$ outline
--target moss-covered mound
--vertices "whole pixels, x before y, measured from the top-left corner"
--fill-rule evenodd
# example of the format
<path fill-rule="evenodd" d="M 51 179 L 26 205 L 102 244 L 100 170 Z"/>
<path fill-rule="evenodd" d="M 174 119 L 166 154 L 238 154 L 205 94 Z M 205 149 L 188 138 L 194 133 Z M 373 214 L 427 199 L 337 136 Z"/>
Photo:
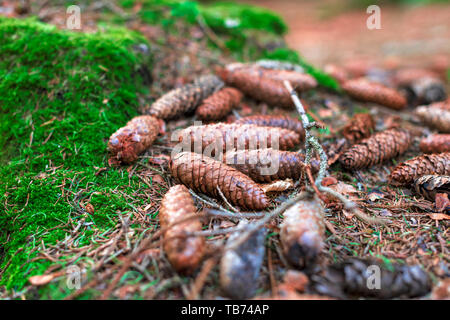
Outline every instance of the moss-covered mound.
<path fill-rule="evenodd" d="M 88 230 L 78 240 L 80 246 L 86 243 L 93 232 L 114 227 L 114 216 L 128 205 L 119 192 L 130 193 L 135 190 L 134 179 L 129 180 L 128 175 L 112 170 L 96 175 L 100 167 L 105 166 L 107 156 L 105 150 L 107 137 L 137 113 L 137 94 L 144 89 L 143 70 L 149 67 L 150 54 L 142 54 L 143 44 L 148 47 L 146 40 L 139 35 L 123 29 L 109 29 L 93 34 L 86 34 L 63 31 L 35 21 L 0 18 L 0 160 L 2 165 L 0 171 L 0 272 L 1 276 L 0 285 L 12 289 L 19 289 L 31 275 L 43 272 L 50 265 L 42 260 L 31 261 L 37 255 L 35 248 L 43 241 L 47 245 L 63 240 L 67 231 L 63 226 L 69 223 L 75 225 L 82 219 Z M 80 208 L 80 201 L 88 197 L 95 210 L 93 214 Z"/>

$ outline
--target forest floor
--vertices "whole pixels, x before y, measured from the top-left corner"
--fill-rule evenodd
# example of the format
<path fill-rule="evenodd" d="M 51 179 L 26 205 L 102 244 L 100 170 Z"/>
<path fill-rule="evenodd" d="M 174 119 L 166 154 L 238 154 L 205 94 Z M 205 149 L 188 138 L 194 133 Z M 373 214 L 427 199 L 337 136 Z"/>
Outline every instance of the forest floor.
<path fill-rule="evenodd" d="M 234 57 L 210 46 L 205 29 L 177 23 L 178 34 L 169 34 L 162 28 L 133 18 L 125 24 L 146 39 L 148 47 L 142 45 L 142 39 L 127 35 L 127 41 L 115 44 L 113 37 L 103 44 L 103 37 L 82 44 L 81 57 L 86 49 L 98 60 L 83 66 L 83 72 L 93 69 L 92 78 L 80 78 L 82 89 L 89 88 L 87 101 L 80 101 L 82 119 L 74 123 L 69 114 L 47 113 L 33 117 L 45 99 L 57 99 L 71 91 L 70 87 L 58 90 L 64 79 L 53 79 L 51 90 L 38 86 L 35 91 L 41 98 L 29 97 L 33 107 L 23 117 L 25 130 L 19 134 L 24 152 L 1 159 L 17 172 L 9 172 L 4 186 L 2 202 L 6 212 L 0 242 L 0 298 L 63 299 L 119 298 L 126 299 L 215 299 L 224 295 L 219 286 L 219 268 L 217 260 L 208 260 L 194 276 L 180 275 L 172 268 L 161 247 L 158 213 L 160 202 L 168 188 L 176 183 L 167 168 L 171 145 L 170 132 L 190 125 L 196 119 L 192 116 L 166 123 L 165 134 L 132 165 L 117 167 L 108 166 L 106 144 L 109 136 L 147 105 L 169 90 L 189 82 L 197 75 L 210 73 L 216 66 L 235 61 Z M 330 167 L 330 175 L 340 182 L 333 187 L 357 202 L 368 215 L 389 219 L 389 225 L 375 225 L 362 221 L 335 202 L 327 208 L 326 218 L 328 222 L 325 245 L 319 264 L 325 265 L 351 257 L 372 257 L 381 259 L 387 264 L 419 264 L 431 275 L 434 285 L 449 276 L 448 265 L 448 219 L 435 215 L 434 203 L 417 196 L 411 189 L 392 187 L 387 182 L 387 176 L 396 164 L 419 154 L 419 138 L 431 131 L 411 115 L 412 108 L 399 112 L 369 103 L 359 103 L 341 93 L 322 88 L 301 95 L 313 117 L 325 124 L 325 128 L 314 132 L 327 149 L 341 137 L 339 130 L 356 112 L 368 112 L 375 118 L 377 130 L 400 126 L 410 129 L 415 137 L 413 146 L 402 156 L 370 169 L 348 172 L 337 165 Z M 309 2 L 304 6 L 309 9 L 293 11 L 287 1 L 268 2 L 256 1 L 284 15 L 291 30 L 286 37 L 287 42 L 310 62 L 322 66 L 328 63 L 347 63 L 355 52 L 365 60 L 395 56 L 395 65 L 401 64 L 404 55 L 397 55 L 397 49 L 388 45 L 388 54 L 381 53 L 375 48 L 390 40 L 381 35 L 376 45 L 364 42 L 366 37 L 356 32 L 365 14 L 343 13 L 351 22 L 343 23 L 339 17 L 322 20 L 306 11 L 318 9 Z M 270 231 L 266 239 L 266 255 L 261 273 L 257 295 L 267 297 L 274 296 L 287 271 L 292 268 L 283 257 L 279 235 L 280 216 L 266 226 Z M 246 98 L 238 111 L 241 116 L 259 113 L 283 113 L 298 117 L 295 111 L 273 108 Z M 449 52 L 448 43 L 433 35 L 432 44 L 416 55 L 422 64 L 432 64 L 433 60 L 422 60 L 429 54 L 440 56 Z M 47 23 L 64 28 L 66 13 L 57 7 L 39 8 Z M 83 33 L 98 30 L 97 23 L 105 19 L 95 7 L 83 15 Z M 67 285 L 67 268 L 75 265 L 81 272 L 81 287 L 77 290 Z M 224 229 L 235 225 L 225 219 L 210 219 L 205 229 Z M 93 78 L 102 80 L 96 86 L 102 87 L 104 78 L 109 86 L 107 93 L 99 92 L 88 84 Z M 302 186 L 291 192 L 272 196 L 272 208 L 285 200 Z M 211 247 L 222 245 L 226 235 L 208 237 Z M 66 72 L 61 75 L 77 90 L 73 74 Z M 53 216 L 47 208 L 57 204 L 62 216 Z M 125 14 L 121 7 L 113 7 L 108 9 L 117 17 Z M 154 240 L 144 251 L 140 246 L 142 240 L 149 237 Z M 120 51 L 112 62 L 102 52 Z M 70 94 L 52 107 L 65 106 L 71 98 Z M 444 17 L 448 10 L 427 9 L 438 15 Z M 58 137 L 59 124 L 70 124 Z M 387 13 L 386 28 L 396 18 Z M 128 55 L 120 50 L 131 47 L 135 53 Z M 136 84 L 136 92 L 132 86 L 137 77 L 143 84 Z M 120 74 L 114 72 L 114 64 L 120 65 Z M 449 32 L 447 19 L 444 27 L 443 35 Z M 41 219 L 29 221 L 29 213 Z M 133 61 L 137 66 L 129 67 L 125 61 Z M 51 58 L 60 59 L 62 55 L 55 53 Z M 149 47 L 152 63 L 147 63 Z M 196 201 L 199 210 L 206 205 Z M 75 46 L 79 37 L 68 43 Z M 35 205 L 46 196 L 45 203 Z M 297 19 L 300 12 L 304 13 L 303 19 Z M 14 224 L 17 218 L 23 225 Z M 37 81 L 23 86 L 36 85 Z M 77 62 L 85 60 L 76 56 Z M 431 19 L 425 23 L 432 26 Z"/>

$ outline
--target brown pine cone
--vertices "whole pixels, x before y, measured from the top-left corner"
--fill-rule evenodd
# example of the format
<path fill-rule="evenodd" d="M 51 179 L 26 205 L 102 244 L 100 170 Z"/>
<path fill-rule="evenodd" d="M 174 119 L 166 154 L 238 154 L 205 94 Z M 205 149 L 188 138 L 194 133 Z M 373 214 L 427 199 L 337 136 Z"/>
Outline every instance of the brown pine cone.
<path fill-rule="evenodd" d="M 353 144 L 358 142 L 365 138 L 368 138 L 374 132 L 375 128 L 375 123 L 371 115 L 364 113 L 355 114 L 342 130 L 343 135 L 350 144 Z"/>
<path fill-rule="evenodd" d="M 416 81 L 423 78 L 434 78 L 438 79 L 439 75 L 431 70 L 419 68 L 405 68 L 399 70 L 395 72 L 392 78 L 393 83 L 397 86 L 409 86 Z"/>
<path fill-rule="evenodd" d="M 221 259 L 220 266 L 220 281 L 221 287 L 230 298 L 237 299 L 248 299 L 253 297 L 258 287 L 259 274 L 264 260 L 265 246 L 264 248 L 266 229 L 259 229 L 254 233 L 244 242 L 233 249 L 226 249 Z M 227 246 L 232 246 L 237 241 L 241 240 L 241 232 L 232 233 L 227 241 Z M 247 220 L 242 220 L 239 224 L 239 228 L 249 224 Z"/>
<path fill-rule="evenodd" d="M 410 160 L 404 162 L 396 166 L 389 176 L 389 179 L 392 184 L 399 185 L 405 185 L 413 183 L 414 180 L 425 175 L 450 175 L 450 152 L 444 152 L 446 153 L 434 154 L 428 154 L 416 157 Z"/>
<path fill-rule="evenodd" d="M 155 140 L 160 130 L 160 120 L 152 116 L 144 115 L 135 117 L 127 123 L 127 125 L 121 128 L 111 135 L 108 144 L 108 148 L 112 155 L 110 161 L 120 163 L 130 163 L 136 161 L 139 154 L 147 149 Z"/>
<path fill-rule="evenodd" d="M 223 162 L 245 174 L 257 182 L 270 182 L 278 180 L 283 180 L 289 178 L 296 180 L 305 172 L 304 155 L 297 152 L 282 151 L 270 148 L 266 149 L 230 151 L 226 153 L 223 159 Z M 313 159 L 312 164 L 313 173 L 318 171 L 319 167 L 319 162 Z"/>
<path fill-rule="evenodd" d="M 427 106 L 420 106 L 416 108 L 415 112 L 418 117 L 427 125 L 436 128 L 440 132 L 446 133 L 450 133 L 450 108 L 447 109 L 447 103 L 438 102 Z"/>
<path fill-rule="evenodd" d="M 406 98 L 394 89 L 390 88 L 378 83 L 369 81 L 368 79 L 361 78 L 349 80 L 342 84 L 342 89 L 348 94 L 355 99 L 367 102 L 372 102 L 394 109 L 398 110 L 406 108 L 407 103 Z"/>
<path fill-rule="evenodd" d="M 165 94 L 153 103 L 146 112 L 158 118 L 165 119 L 171 119 L 192 111 L 206 98 L 223 87 L 223 83 L 220 79 L 213 75 L 208 75 L 197 78 L 193 83 L 184 85 L 183 87 L 172 90 Z"/>
<path fill-rule="evenodd" d="M 199 154 L 187 152 L 180 152 L 170 160 L 170 170 L 173 176 L 176 180 L 197 192 L 200 192 L 214 197 L 220 199 L 220 194 L 217 188 L 219 188 L 228 201 L 245 209 L 254 210 L 261 210 L 265 208 L 269 205 L 269 201 L 261 187 L 247 176 L 233 168 L 211 158 L 203 156 Z"/>
<path fill-rule="evenodd" d="M 242 98 L 242 93 L 238 90 L 234 88 L 227 87 L 213 94 L 209 97 L 205 99 L 201 105 L 196 109 L 196 115 L 202 120 L 206 121 L 210 121 L 219 120 L 226 116 L 232 109 L 238 106 Z"/>
<path fill-rule="evenodd" d="M 401 298 L 410 298 L 423 296 L 430 292 L 432 283 L 430 278 L 426 272 L 418 265 L 411 266 L 394 264 L 389 269 L 380 262 L 376 260 L 369 259 L 365 260 L 357 258 L 350 258 L 345 261 L 328 266 L 321 274 L 315 274 L 310 277 L 310 290 L 316 293 L 339 298 L 344 299 L 363 297 L 371 297 L 380 299 Z M 378 270 L 379 271 L 379 287 L 376 280 Z"/>
<path fill-rule="evenodd" d="M 384 161 L 394 158 L 403 153 L 408 149 L 412 141 L 411 135 L 406 129 L 396 128 L 377 133 L 368 138 L 362 140 L 360 143 L 353 146 L 348 149 L 339 157 L 339 161 L 345 169 L 359 169 L 373 166 L 374 165 L 380 164 Z"/>
<path fill-rule="evenodd" d="M 426 77 L 417 80 L 405 87 L 408 95 L 408 100 L 415 105 L 422 104 L 429 104 L 437 101 L 441 101 L 445 100 L 447 96 L 444 83 L 439 79 Z"/>
<path fill-rule="evenodd" d="M 440 175 L 425 175 L 415 180 L 414 184 L 414 188 L 417 193 L 430 200 L 434 201 L 437 193 L 447 193 L 450 197 L 450 176 Z"/>
<path fill-rule="evenodd" d="M 186 220 L 185 222 L 176 223 L 196 213 L 196 209 L 191 195 L 186 187 L 182 185 L 175 185 L 168 190 L 161 203 L 161 207 L 158 215 L 160 221 L 161 227 L 168 230 L 164 234 L 163 247 L 169 261 L 177 271 L 189 274 L 196 269 L 203 257 L 205 250 L 205 241 L 203 237 L 183 237 L 184 232 L 193 232 L 202 230 L 202 224 L 198 218 Z"/>
<path fill-rule="evenodd" d="M 324 215 L 325 217 L 324 209 L 318 198 L 315 196 L 309 199 L 301 200 L 285 211 L 283 215 L 284 219 L 280 227 L 280 239 L 283 246 L 283 250 L 284 254 L 291 264 L 301 268 L 307 268 L 314 265 L 316 258 L 320 253 L 324 245 L 324 236 L 325 232 Z"/>
<path fill-rule="evenodd" d="M 275 127 L 283 128 L 291 130 L 297 132 L 300 136 L 302 142 L 305 138 L 305 131 L 303 128 L 302 122 L 294 118 L 288 116 L 282 115 L 254 115 L 252 116 L 244 117 L 237 120 L 233 123 L 240 124 L 252 124 L 260 126 Z"/>
<path fill-rule="evenodd" d="M 420 150 L 425 153 L 435 153 L 450 152 L 450 134 L 433 134 L 421 140 L 420 145 Z"/>
<path fill-rule="evenodd" d="M 264 102 L 272 106 L 289 107 L 293 107 L 294 105 L 290 94 L 282 82 L 267 77 L 262 68 L 259 69 L 255 72 L 250 73 L 248 70 L 254 70 L 252 69 L 240 69 L 242 68 L 228 69 L 224 68 L 219 71 L 219 75 L 227 85 L 235 87 L 253 99 Z"/>
<path fill-rule="evenodd" d="M 212 156 L 216 156 L 218 152 L 224 152 L 235 149 L 240 150 L 267 148 L 271 147 L 275 149 L 286 150 L 292 148 L 300 143 L 300 137 L 296 132 L 286 129 L 271 127 L 262 127 L 248 124 L 229 124 L 220 123 L 200 126 L 191 126 L 180 131 L 179 142 L 183 143 L 184 150 L 188 150 L 201 153 L 206 149 L 210 152 Z"/>

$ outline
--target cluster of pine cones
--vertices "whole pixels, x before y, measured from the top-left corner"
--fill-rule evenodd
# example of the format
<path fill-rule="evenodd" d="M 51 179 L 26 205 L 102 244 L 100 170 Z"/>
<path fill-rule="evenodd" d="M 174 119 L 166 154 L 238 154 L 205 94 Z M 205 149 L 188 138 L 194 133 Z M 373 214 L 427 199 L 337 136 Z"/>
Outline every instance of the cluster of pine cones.
<path fill-rule="evenodd" d="M 287 79 L 298 93 L 317 87 L 316 80 L 297 66 L 274 61 L 256 63 L 234 63 L 218 69 L 216 75 L 201 76 L 190 83 L 166 93 L 147 108 L 144 115 L 134 118 L 110 137 L 108 148 L 111 154 L 110 164 L 132 163 L 153 144 L 159 134 L 164 134 L 164 122 L 191 114 L 211 124 L 183 128 L 178 135 L 178 143 L 184 147 L 170 157 L 169 170 L 178 184 L 170 188 L 162 200 L 159 216 L 164 238 L 163 247 L 169 261 L 177 271 L 189 274 L 196 270 L 209 251 L 202 232 L 203 226 L 202 215 L 197 214 L 191 191 L 225 201 L 231 208 L 258 211 L 269 208 L 268 190 L 284 191 L 294 185 L 288 181 L 300 179 L 310 169 L 312 173 L 318 172 L 319 164 L 313 161 L 306 167 L 304 154 L 291 151 L 294 147 L 302 146 L 305 140 L 305 131 L 300 120 L 283 115 L 255 115 L 238 119 L 232 123 L 220 122 L 239 106 L 244 96 L 271 106 L 290 108 L 294 106 L 289 92 L 282 83 Z M 378 165 L 405 153 L 415 140 L 407 129 L 397 128 L 375 132 L 375 120 L 368 114 L 356 114 L 341 131 L 346 140 L 344 148 L 336 158 L 345 170 L 356 170 Z M 291 265 L 307 270 L 312 270 L 325 242 L 325 210 L 320 199 L 315 196 L 301 200 L 284 212 L 284 221 L 279 227 L 284 256 Z M 416 190 L 429 198 L 449 191 L 450 159 L 450 135 L 441 133 L 424 138 L 419 147 L 425 154 L 400 164 L 391 172 L 390 183 L 406 185 L 416 182 Z M 264 256 L 265 229 L 260 229 L 242 242 L 237 235 L 229 237 L 220 265 L 220 282 L 224 293 L 233 298 L 251 298 L 254 294 Z M 369 265 L 369 261 L 355 260 L 340 266 L 334 266 L 311 278 L 311 292 L 342 298 L 349 295 L 364 296 L 377 296 L 376 291 L 367 291 L 363 267 Z M 405 109 L 410 99 L 400 91 L 366 78 L 352 79 L 341 70 L 328 68 L 329 72 L 334 74 L 348 95 L 359 100 L 376 103 L 397 110 Z M 397 84 L 411 89 L 417 103 L 432 100 L 433 105 L 417 107 L 417 114 L 423 122 L 444 133 L 450 132 L 450 101 L 436 102 L 440 95 L 430 93 L 426 84 L 419 86 L 416 79 L 408 82 L 398 74 Z M 384 273 L 382 278 L 383 290 L 378 297 L 419 296 L 429 292 L 429 277 L 420 269 L 404 267 L 397 271 Z M 250 221 L 244 220 L 236 227 L 244 229 Z M 429 82 L 435 93 L 439 82 Z M 277 163 L 276 171 L 269 168 L 272 163 Z M 328 290 L 324 283 L 334 287 Z M 355 270 L 353 275 L 347 270 Z"/>

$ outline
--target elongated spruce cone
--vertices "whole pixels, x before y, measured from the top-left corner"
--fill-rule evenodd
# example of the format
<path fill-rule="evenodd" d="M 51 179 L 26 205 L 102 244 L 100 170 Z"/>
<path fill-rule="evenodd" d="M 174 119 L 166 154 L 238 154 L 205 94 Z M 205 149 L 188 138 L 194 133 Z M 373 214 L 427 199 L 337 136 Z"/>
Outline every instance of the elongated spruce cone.
<path fill-rule="evenodd" d="M 435 153 L 450 152 L 450 134 L 433 134 L 421 140 L 420 145 L 420 150 L 425 153 Z"/>
<path fill-rule="evenodd" d="M 364 139 L 359 143 L 348 149 L 339 157 L 339 161 L 345 169 L 359 169 L 373 166 L 374 165 L 380 164 L 384 161 L 394 158 L 404 153 L 409 147 L 412 141 L 410 133 L 406 130 L 396 128 L 377 133 L 368 138 Z"/>
<path fill-rule="evenodd" d="M 118 130 L 113 134 L 111 136 L 108 143 L 108 148 L 112 156 L 111 161 L 121 163 L 130 163 L 136 161 L 138 157 L 138 155 L 152 145 L 156 138 L 160 130 L 160 120 L 152 116 L 145 115 L 143 116 L 138 116 L 129 121 L 126 125 Z"/>
<path fill-rule="evenodd" d="M 221 123 L 201 126 L 191 126 L 180 131 L 179 142 L 182 142 L 185 150 L 193 151 L 198 153 L 207 152 L 206 155 L 216 156 L 231 150 L 243 150 L 265 148 L 274 148 L 284 150 L 290 149 L 300 143 L 300 136 L 295 132 L 286 129 L 271 127 L 262 127 L 254 125 L 228 124 Z"/>
<path fill-rule="evenodd" d="M 376 260 L 366 260 L 355 258 L 351 258 L 343 262 L 336 263 L 327 267 L 321 274 L 316 274 L 311 276 L 310 288 L 313 292 L 338 298 L 345 299 L 363 297 L 369 297 L 381 299 L 400 298 L 410 298 L 423 296 L 430 292 L 431 288 L 431 280 L 427 273 L 418 265 L 409 266 L 394 264 L 388 269 L 381 263 Z M 378 289 L 375 276 L 378 269 L 380 271 L 379 287 Z"/>
<path fill-rule="evenodd" d="M 375 129 L 375 122 L 370 114 L 361 113 L 359 114 L 355 114 L 342 130 L 343 135 L 350 144 L 353 144 L 358 142 L 365 138 L 371 136 Z"/>
<path fill-rule="evenodd" d="M 223 159 L 224 163 L 238 170 L 258 182 L 270 182 L 278 180 L 283 180 L 289 178 L 296 180 L 305 172 L 304 155 L 297 152 L 283 151 L 268 148 L 266 149 L 248 150 L 230 151 L 226 153 Z M 313 159 L 312 164 L 312 172 L 317 172 L 319 167 L 319 163 Z"/>
<path fill-rule="evenodd" d="M 420 106 L 416 108 L 415 112 L 418 117 L 427 125 L 433 128 L 436 128 L 440 132 L 446 133 L 450 133 L 450 108 L 447 108 L 447 105 L 441 102 L 437 102 L 428 106 Z"/>
<path fill-rule="evenodd" d="M 414 188 L 417 193 L 430 200 L 434 201 L 437 193 L 447 193 L 450 197 L 450 176 L 446 175 L 425 175 L 415 180 L 414 184 Z"/>
<path fill-rule="evenodd" d="M 254 115 L 252 116 L 244 117 L 237 120 L 233 123 L 240 124 L 252 124 L 260 126 L 277 127 L 287 129 L 296 132 L 300 135 L 301 141 L 304 141 L 305 137 L 305 131 L 303 127 L 302 122 L 297 119 L 288 116 L 282 115 Z"/>
<path fill-rule="evenodd" d="M 405 108 L 407 104 L 407 100 L 404 96 L 394 89 L 390 88 L 378 83 L 369 81 L 363 78 L 349 80 L 342 84 L 342 89 L 348 94 L 352 97 L 358 100 L 366 102 L 371 102 L 375 103 L 394 109 L 399 110 Z"/>
<path fill-rule="evenodd" d="M 450 152 L 444 152 L 446 153 L 434 154 L 430 154 L 422 155 L 406 161 L 396 166 L 391 173 L 389 177 L 390 182 L 395 185 L 405 185 L 413 183 L 414 180 L 425 175 L 450 175 Z"/>
<path fill-rule="evenodd" d="M 153 103 L 146 112 L 158 118 L 165 119 L 165 120 L 175 118 L 192 111 L 206 98 L 223 87 L 223 83 L 220 79 L 213 75 L 208 75 L 197 78 L 193 83 L 184 85 L 183 87 L 172 90 L 165 94 Z"/>
<path fill-rule="evenodd" d="M 258 101 L 262 101 L 272 106 L 289 107 L 294 107 L 290 94 L 287 90 L 282 82 L 268 78 L 264 74 L 263 70 L 260 68 L 256 75 L 248 73 L 248 69 L 243 69 L 237 68 L 235 69 L 222 69 L 219 71 L 219 75 L 227 85 L 234 87 L 238 89 L 248 96 Z"/>
<path fill-rule="evenodd" d="M 208 121 L 219 120 L 226 116 L 232 109 L 238 106 L 243 96 L 241 92 L 237 89 L 228 87 L 220 90 L 204 100 L 202 104 L 196 109 L 196 114 L 201 120 Z"/>
<path fill-rule="evenodd" d="M 211 158 L 203 156 L 199 154 L 187 152 L 182 152 L 171 158 L 170 169 L 173 176 L 176 180 L 197 192 L 200 192 L 214 197 L 220 199 L 220 194 L 217 188 L 219 188 L 228 201 L 245 209 L 254 210 L 261 210 L 265 208 L 269 205 L 269 201 L 261 187 L 247 176 L 233 168 Z"/>
<path fill-rule="evenodd" d="M 265 248 L 264 246 L 266 230 L 264 228 L 258 230 L 254 233 L 244 242 L 233 249 L 226 249 L 221 259 L 220 266 L 220 282 L 222 290 L 224 290 L 228 296 L 234 299 L 248 299 L 254 296 L 258 285 L 260 271 L 264 258 Z M 232 245 L 241 239 L 241 234 L 237 232 L 230 235 L 226 247 L 234 246 Z M 248 221 L 242 220 L 238 226 L 249 225 Z"/>
<path fill-rule="evenodd" d="M 175 185 L 169 189 L 162 200 L 159 216 L 160 223 L 162 228 L 169 228 L 164 234 L 164 243 L 163 247 L 168 259 L 172 265 L 177 271 L 189 274 L 197 268 L 203 257 L 205 250 L 205 241 L 203 237 L 183 237 L 184 232 L 190 232 L 201 231 L 202 225 L 199 219 L 190 219 L 180 223 L 178 222 L 196 213 L 196 209 L 191 195 L 186 187 L 182 185 Z"/>
<path fill-rule="evenodd" d="M 325 224 L 324 223 L 324 209 L 318 198 L 315 196 L 308 199 L 300 201 L 288 209 L 284 213 L 284 219 L 280 227 L 280 239 L 283 246 L 283 250 L 284 254 L 290 263 L 300 268 L 307 268 L 313 265 L 321 251 L 324 245 Z"/>

